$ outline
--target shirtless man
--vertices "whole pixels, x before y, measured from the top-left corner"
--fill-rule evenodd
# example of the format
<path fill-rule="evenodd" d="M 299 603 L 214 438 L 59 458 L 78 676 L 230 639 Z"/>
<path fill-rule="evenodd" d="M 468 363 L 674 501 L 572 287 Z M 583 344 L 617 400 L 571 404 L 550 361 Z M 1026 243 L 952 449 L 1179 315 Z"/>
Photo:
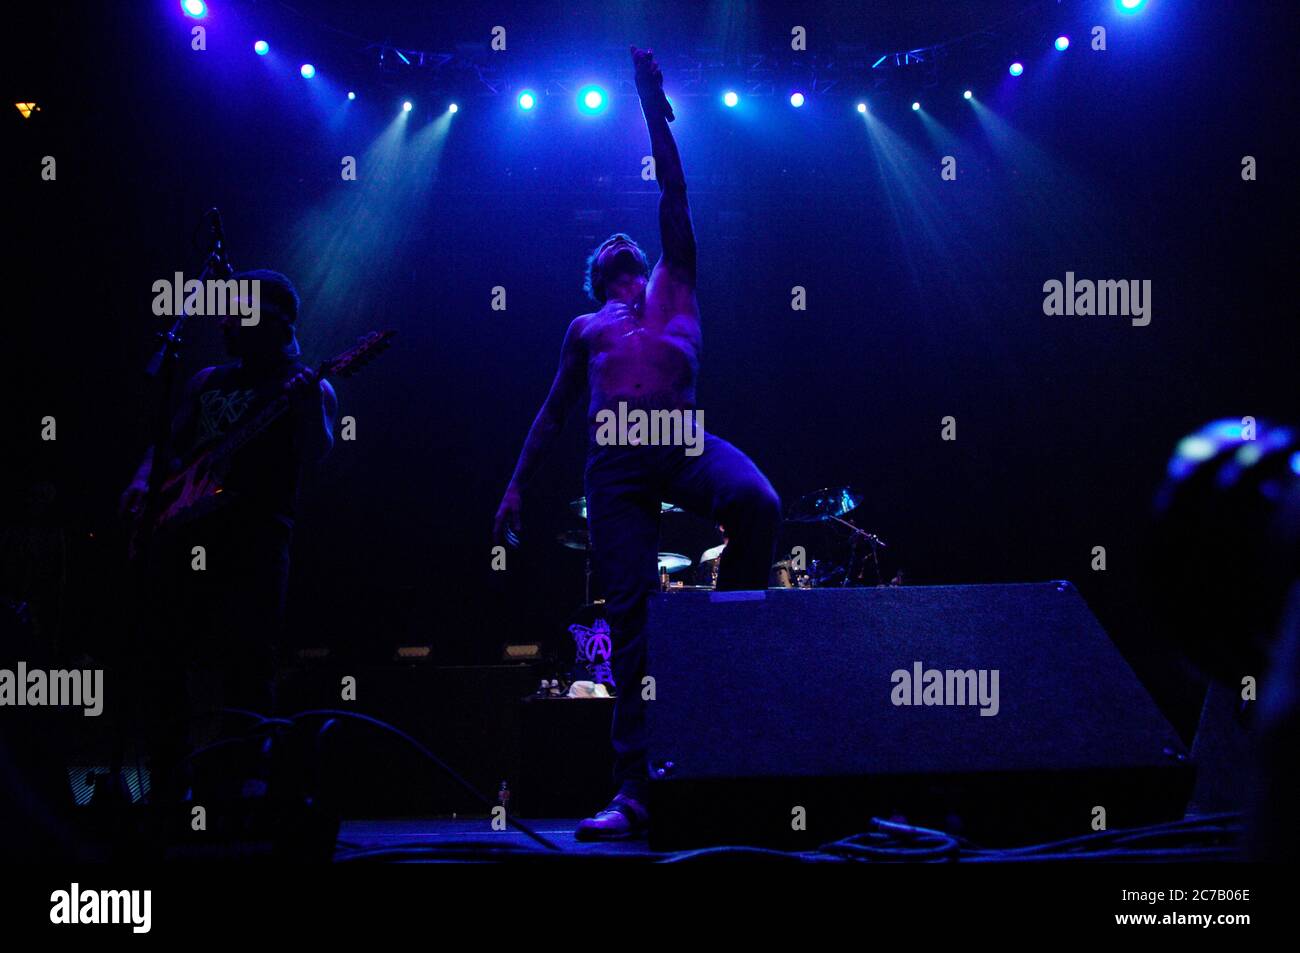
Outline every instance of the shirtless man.
<path fill-rule="evenodd" d="M 702 342 L 696 288 L 696 250 L 681 162 L 669 126 L 661 73 L 651 52 L 632 48 L 636 86 L 649 133 L 660 192 L 659 215 L 663 254 L 652 270 L 638 244 L 621 232 L 610 237 L 589 257 L 586 289 L 600 310 L 574 318 L 565 334 L 557 376 L 532 425 L 496 517 L 496 536 L 515 544 L 520 530 L 521 495 L 572 406 L 587 394 L 590 442 L 585 477 L 593 565 L 613 634 L 612 663 L 617 692 L 612 731 L 617 792 L 608 808 L 581 822 L 576 835 L 585 840 L 625 838 L 643 833 L 648 824 L 646 742 L 641 684 L 647 662 L 643 628 L 649 594 L 656 590 L 660 502 L 666 500 L 728 527 L 730 541 L 720 563 L 719 589 L 766 588 L 782 508 L 769 481 L 745 455 L 721 438 L 705 433 L 700 454 L 688 455 L 682 446 L 602 444 L 594 438 L 597 414 L 623 404 L 646 410 L 693 410 Z"/>

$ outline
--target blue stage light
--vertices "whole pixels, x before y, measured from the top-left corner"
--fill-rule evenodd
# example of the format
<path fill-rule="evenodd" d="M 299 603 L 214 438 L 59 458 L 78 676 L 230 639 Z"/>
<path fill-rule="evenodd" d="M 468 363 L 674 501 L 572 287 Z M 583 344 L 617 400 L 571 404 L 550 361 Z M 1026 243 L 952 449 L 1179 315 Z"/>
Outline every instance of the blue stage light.
<path fill-rule="evenodd" d="M 590 114 L 600 112 L 606 104 L 606 96 L 604 90 L 597 86 L 587 86 L 578 91 L 578 107 L 584 112 Z"/>
<path fill-rule="evenodd" d="M 972 90 L 968 89 L 963 92 L 963 98 L 967 100 L 971 100 L 973 98 L 973 94 Z"/>
<path fill-rule="evenodd" d="M 911 109 L 914 111 L 918 111 L 921 109 L 921 105 L 918 101 L 914 101 L 911 105 Z"/>
<path fill-rule="evenodd" d="M 184 13 L 192 18 L 199 19 L 205 17 L 208 11 L 206 3 L 202 0 L 183 0 L 181 6 Z"/>
<path fill-rule="evenodd" d="M 723 100 L 724 104 L 729 108 L 733 108 L 739 103 L 739 95 L 733 91 L 728 90 L 724 93 Z"/>
<path fill-rule="evenodd" d="M 1122 14 L 1132 14 L 1137 12 L 1144 6 L 1145 0 L 1117 0 L 1117 6 Z"/>
<path fill-rule="evenodd" d="M 348 91 L 347 97 L 350 101 L 356 99 L 356 93 L 353 91 Z"/>
<path fill-rule="evenodd" d="M 1010 75 L 1014 77 L 1018 77 L 1023 74 L 1024 69 L 1023 65 L 1018 61 L 1010 64 L 1009 71 Z"/>
<path fill-rule="evenodd" d="M 861 114 L 865 114 L 867 111 L 867 104 L 864 102 L 858 102 L 856 107 L 857 111 Z"/>
<path fill-rule="evenodd" d="M 458 113 L 459 108 L 457 103 L 453 102 L 448 105 L 448 112 L 452 114 Z"/>
<path fill-rule="evenodd" d="M 264 56 L 269 52 L 269 44 L 264 40 L 257 40 L 254 45 L 254 50 L 257 55 Z"/>
<path fill-rule="evenodd" d="M 521 109 L 527 111 L 533 109 L 536 104 L 536 99 L 533 92 L 525 90 L 518 96 L 518 104 Z"/>
<path fill-rule="evenodd" d="M 316 75 L 316 69 L 313 64 L 307 63 L 309 64 L 303 64 L 300 69 L 300 73 L 303 78 L 310 79 Z"/>
<path fill-rule="evenodd" d="M 1056 38 L 1054 44 L 1056 51 L 1063 51 L 1067 50 L 1070 44 L 1069 36 L 1061 35 Z"/>
<path fill-rule="evenodd" d="M 793 107 L 798 108 L 803 106 L 805 102 L 805 95 L 801 92 L 793 92 L 790 97 L 790 102 Z"/>
<path fill-rule="evenodd" d="M 402 108 L 404 112 L 409 112 L 413 109 L 413 105 L 411 101 L 408 100 L 403 102 Z"/>

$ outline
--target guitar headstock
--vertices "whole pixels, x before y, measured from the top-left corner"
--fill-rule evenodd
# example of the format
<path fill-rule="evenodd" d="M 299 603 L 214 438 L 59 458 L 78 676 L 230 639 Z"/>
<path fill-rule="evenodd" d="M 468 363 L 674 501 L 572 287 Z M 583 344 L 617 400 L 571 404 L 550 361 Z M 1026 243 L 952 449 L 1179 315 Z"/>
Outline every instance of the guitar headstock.
<path fill-rule="evenodd" d="M 317 377 L 347 377 L 355 373 L 386 350 L 392 343 L 396 330 L 373 331 L 359 339 L 358 343 L 346 350 L 323 362 L 317 370 Z"/>

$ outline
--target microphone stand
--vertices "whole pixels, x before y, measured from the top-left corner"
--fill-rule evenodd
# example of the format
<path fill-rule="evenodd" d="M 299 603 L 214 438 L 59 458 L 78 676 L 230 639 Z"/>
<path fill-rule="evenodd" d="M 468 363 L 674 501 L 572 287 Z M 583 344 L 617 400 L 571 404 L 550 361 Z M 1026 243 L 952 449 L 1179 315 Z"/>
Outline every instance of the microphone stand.
<path fill-rule="evenodd" d="M 145 367 L 146 381 L 154 387 L 153 443 L 154 453 L 145 501 L 145 513 L 151 512 L 150 505 L 154 504 L 166 475 L 165 467 L 156 464 L 170 460 L 171 440 L 171 402 L 175 389 L 175 378 L 180 362 L 183 335 L 190 315 L 183 305 L 170 329 L 154 335 L 161 343 Z M 204 266 L 198 280 L 203 283 L 212 278 L 229 278 L 234 272 L 226 256 L 224 238 L 219 211 L 214 208 L 204 213 L 204 219 L 211 227 L 211 242 Z"/>
<path fill-rule="evenodd" d="M 871 558 L 875 565 L 875 570 L 879 586 L 884 584 L 879 559 L 879 549 L 887 546 L 876 534 L 865 531 L 849 521 L 837 516 L 831 516 L 830 519 L 850 529 L 852 534 L 850 540 L 851 549 L 849 567 L 842 585 L 849 586 L 852 579 L 861 577 L 862 570 L 853 571 L 854 564 L 857 560 L 857 550 L 861 542 L 867 542 L 871 548 Z"/>

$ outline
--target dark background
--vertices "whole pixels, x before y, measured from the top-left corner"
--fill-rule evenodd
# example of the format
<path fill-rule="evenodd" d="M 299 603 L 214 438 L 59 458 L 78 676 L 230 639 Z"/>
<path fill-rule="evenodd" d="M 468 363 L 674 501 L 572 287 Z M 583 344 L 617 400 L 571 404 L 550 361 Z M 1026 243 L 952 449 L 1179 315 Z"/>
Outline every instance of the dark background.
<path fill-rule="evenodd" d="M 123 563 L 111 513 L 145 443 L 138 374 L 150 348 L 152 281 L 202 265 L 189 237 L 204 207 L 221 207 L 235 266 L 281 268 L 301 283 L 305 356 L 318 361 L 374 327 L 398 328 L 399 345 L 362 376 L 338 384 L 342 413 L 357 418 L 358 440 L 342 443 L 304 486 L 291 592 L 290 643 L 385 656 L 396 643 L 431 642 L 441 663 L 493 662 L 506 638 L 564 638 L 564 621 L 582 600 L 582 558 L 552 540 L 578 523 L 565 504 L 581 494 L 583 428 L 573 419 L 525 501 L 525 544 L 502 574 L 489 570 L 491 519 L 529 423 L 550 383 L 565 323 L 583 310 L 582 261 L 613 230 L 627 230 L 657 256 L 655 185 L 638 177 L 648 146 L 629 84 L 628 42 L 656 49 L 673 99 L 700 251 L 700 296 L 706 347 L 698 398 L 708 426 L 750 453 L 788 502 L 817 487 L 851 483 L 867 491 L 859 521 L 891 544 L 886 569 L 904 568 L 910 583 L 1073 580 L 1160 703 L 1186 734 L 1194 723 L 1200 683 L 1146 617 L 1139 545 L 1151 498 L 1176 438 L 1215 416 L 1295 419 L 1294 45 L 1285 3 L 1150 2 L 1139 17 L 1118 17 L 1111 1 L 865 4 L 627 3 L 491 4 L 213 2 L 206 53 L 192 52 L 178 3 L 151 2 L 49 5 L 5 15 L 7 272 L 4 525 L 61 530 L 67 575 L 46 624 L 65 652 L 102 652 L 122 631 Z M 1154 318 L 1141 329 L 1118 317 L 1045 317 L 1042 284 L 1069 271 L 1082 278 L 1151 279 Z M 408 154 L 380 176 L 363 160 L 357 184 L 340 181 L 340 157 L 363 155 L 410 97 L 409 137 L 459 101 L 437 170 Z M 448 52 L 490 71 L 496 94 L 465 71 L 381 72 L 368 41 Z M 870 71 L 877 56 L 978 32 L 935 66 Z M 672 516 L 662 547 L 696 556 L 714 540 L 704 522 Z M 770 84 L 727 112 L 717 97 L 762 56 Z M 577 117 L 570 88 L 592 78 L 615 93 L 602 117 Z M 186 374 L 221 358 L 216 328 L 197 325 L 186 356 Z M 792 24 L 808 27 L 810 60 L 837 83 L 819 92 L 787 41 Z M 833 535 L 803 529 L 784 540 L 829 557 Z M 513 100 L 523 84 L 544 92 L 538 110 L 523 117 Z M 41 482 L 57 489 L 54 507 L 33 514 L 29 491 Z M 1001 126 L 991 134 L 959 92 L 967 86 Z M 486 50 L 494 25 L 507 26 L 508 53 Z M 1087 48 L 1092 24 L 1109 28 L 1107 52 Z M 39 181 L 42 155 L 57 156 L 58 182 Z M 39 441 L 39 419 L 57 417 L 58 442 Z M 693 60 L 716 64 L 691 87 L 683 81 Z M 43 112 L 24 122 L 10 102 L 37 100 Z M 884 140 L 851 108 L 865 96 Z M 1258 158 L 1259 182 L 1241 181 L 1242 156 Z M 957 181 L 939 180 L 943 154 L 958 158 Z M 790 311 L 791 286 L 807 288 L 808 311 Z M 957 417 L 958 440 L 939 439 L 943 416 Z M 810 96 L 798 112 L 784 98 L 796 83 Z M 506 287 L 508 310 L 491 311 L 491 288 Z M 1089 569 L 1096 545 L 1106 546 L 1108 570 Z M 1058 31 L 1074 39 L 1066 55 L 1050 49 Z M 309 59 L 321 74 L 308 84 L 296 72 Z M 918 97 L 939 133 L 907 108 Z M 1005 66 L 1019 57 L 1027 74 L 1010 82 Z M 259 36 L 273 44 L 266 59 L 250 51 Z M 1233 560 L 1207 539 L 1205 559 Z"/>

